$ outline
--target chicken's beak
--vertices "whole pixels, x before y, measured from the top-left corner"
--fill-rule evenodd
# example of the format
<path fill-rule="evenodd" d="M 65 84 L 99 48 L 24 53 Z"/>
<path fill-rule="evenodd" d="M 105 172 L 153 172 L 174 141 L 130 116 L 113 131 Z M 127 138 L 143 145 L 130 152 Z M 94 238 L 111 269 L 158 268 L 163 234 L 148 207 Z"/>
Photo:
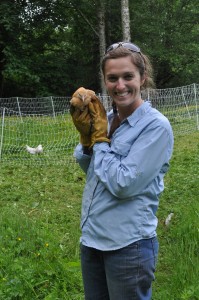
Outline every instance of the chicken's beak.
<path fill-rule="evenodd" d="M 78 94 L 80 99 L 84 102 L 84 101 L 86 97 L 85 95 L 81 95 L 80 93 Z"/>

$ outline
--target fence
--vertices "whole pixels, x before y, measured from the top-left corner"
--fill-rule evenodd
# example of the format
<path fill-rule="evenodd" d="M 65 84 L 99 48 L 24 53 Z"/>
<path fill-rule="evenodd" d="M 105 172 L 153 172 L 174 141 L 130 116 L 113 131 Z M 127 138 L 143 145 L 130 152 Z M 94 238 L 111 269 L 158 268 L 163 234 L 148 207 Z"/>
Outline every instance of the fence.
<path fill-rule="evenodd" d="M 74 163 L 73 152 L 75 146 L 78 142 L 79 136 L 72 123 L 69 111 L 70 102 L 69 104 L 70 97 L 24 98 L 15 97 L 13 98 L 0 98 L 0 128 L 1 132 L 0 137 L 0 161 L 13 163 L 16 162 L 36 164 L 45 163 L 63 164 Z M 199 97 L 199 84 L 193 84 L 188 86 L 166 89 L 147 90 L 143 91 L 143 98 L 151 101 L 152 105 L 164 114 L 170 121 L 175 135 L 185 134 L 199 130 L 199 119 L 198 115 Z M 34 148 L 41 144 L 43 148 L 43 153 L 35 155 L 30 154 L 26 148 L 27 145 Z M 99 95 L 107 111 L 111 110 L 111 99 L 107 96 Z"/>
<path fill-rule="evenodd" d="M 69 106 L 70 97 L 57 97 L 49 96 L 51 97 L 35 98 L 24 98 L 20 97 L 4 98 L 0 98 L 0 106 L 1 108 L 5 108 L 9 111 L 9 115 L 18 113 L 17 114 L 21 117 L 25 115 L 51 115 L 55 117 L 58 113 L 63 113 L 68 110 Z"/>

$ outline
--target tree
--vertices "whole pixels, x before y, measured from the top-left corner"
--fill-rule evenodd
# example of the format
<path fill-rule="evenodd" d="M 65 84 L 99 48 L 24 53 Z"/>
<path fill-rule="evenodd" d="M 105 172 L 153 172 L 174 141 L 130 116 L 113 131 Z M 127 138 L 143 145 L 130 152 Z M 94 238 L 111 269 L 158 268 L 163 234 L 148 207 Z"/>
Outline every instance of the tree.
<path fill-rule="evenodd" d="M 17 56 L 17 52 L 20 51 L 20 35 L 24 30 L 24 25 L 22 20 L 20 16 L 22 10 L 25 6 L 24 1 L 19 1 L 17 2 L 13 0 L 2 0 L 0 6 L 0 96 L 4 95 L 3 94 L 4 85 L 6 84 L 6 78 L 4 78 L 4 73 L 7 68 L 8 72 L 15 68 L 15 72 L 13 72 L 13 79 L 17 81 L 20 74 L 16 71 L 18 64 L 19 66 L 19 61 Z"/>
<path fill-rule="evenodd" d="M 127 0 L 121 0 L 121 12 L 122 26 L 123 40 L 125 41 L 129 41 L 131 40 L 130 27 L 130 22 L 129 5 L 129 1 Z"/>
<path fill-rule="evenodd" d="M 100 65 L 101 67 L 101 63 L 106 50 L 106 45 L 105 28 L 105 2 L 102 0 L 100 2 L 100 7 L 98 12 L 99 24 L 99 43 L 100 61 Z M 100 74 L 101 90 L 102 94 L 106 94 L 106 88 L 105 88 L 103 76 L 101 68 L 100 68 L 99 72 Z"/>
<path fill-rule="evenodd" d="M 121 40 L 130 40 L 130 32 L 133 32 L 132 41 L 138 44 L 144 52 L 151 56 L 155 70 L 155 77 L 158 88 L 189 84 L 195 82 L 199 76 L 198 71 L 199 48 L 198 41 L 198 20 L 199 4 L 197 0 L 172 0 L 168 2 L 160 0 L 141 0 L 127 1 L 121 0 L 121 5 L 115 5 L 115 0 L 72 0 L 1 0 L 0 7 L 0 97 L 21 96 L 32 97 L 39 96 L 58 95 L 62 96 L 69 95 L 81 85 L 99 92 L 104 92 L 102 75 L 99 81 L 100 63 L 105 51 L 106 46 Z"/>
<path fill-rule="evenodd" d="M 196 65 L 198 65 L 199 49 L 197 27 L 198 29 L 198 19 L 199 5 L 197 0 L 180 0 L 176 1 L 174 0 L 167 2 L 160 0 L 151 0 L 147 1 L 141 0 L 136 0 L 130 5 L 131 17 L 131 25 L 134 29 L 134 41 L 140 45 L 141 49 L 149 55 L 152 59 L 155 70 L 155 79 L 157 88 L 175 87 L 176 86 L 189 84 L 195 82 L 199 76 L 198 69 L 196 69 Z"/>

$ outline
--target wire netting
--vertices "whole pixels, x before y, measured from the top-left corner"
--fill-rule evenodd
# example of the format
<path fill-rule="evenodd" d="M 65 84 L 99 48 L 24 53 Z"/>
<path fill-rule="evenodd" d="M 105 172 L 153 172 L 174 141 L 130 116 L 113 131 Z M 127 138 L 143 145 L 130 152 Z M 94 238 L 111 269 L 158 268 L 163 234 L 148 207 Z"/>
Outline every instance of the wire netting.
<path fill-rule="evenodd" d="M 7 162 L 13 163 L 18 162 L 29 164 L 74 164 L 73 150 L 79 140 L 79 135 L 74 126 L 69 112 L 70 104 L 70 97 L 24 98 L 15 97 L 11 98 L 0 98 L 0 163 Z M 142 92 L 142 98 L 151 101 L 152 105 L 164 114 L 169 120 L 173 128 L 174 135 L 182 135 L 199 130 L 198 108 L 199 104 L 199 84 L 193 84 L 187 86 L 165 89 L 146 90 Z M 111 111 L 111 99 L 106 95 L 98 95 L 107 111 Z M 43 153 L 33 155 L 26 150 L 27 145 L 34 148 L 41 144 L 43 148 Z"/>

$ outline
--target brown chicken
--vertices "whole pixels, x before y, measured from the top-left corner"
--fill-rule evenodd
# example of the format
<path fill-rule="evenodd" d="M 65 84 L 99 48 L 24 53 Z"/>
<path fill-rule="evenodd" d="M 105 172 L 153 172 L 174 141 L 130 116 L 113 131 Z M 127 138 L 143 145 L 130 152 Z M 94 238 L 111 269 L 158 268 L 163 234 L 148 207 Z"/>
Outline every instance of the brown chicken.
<path fill-rule="evenodd" d="M 78 108 L 82 111 L 83 111 L 85 107 L 91 100 L 94 95 L 95 97 L 95 92 L 91 90 L 86 89 L 82 87 L 81 87 L 72 95 L 72 99 L 70 100 L 70 104 L 74 107 Z"/>

